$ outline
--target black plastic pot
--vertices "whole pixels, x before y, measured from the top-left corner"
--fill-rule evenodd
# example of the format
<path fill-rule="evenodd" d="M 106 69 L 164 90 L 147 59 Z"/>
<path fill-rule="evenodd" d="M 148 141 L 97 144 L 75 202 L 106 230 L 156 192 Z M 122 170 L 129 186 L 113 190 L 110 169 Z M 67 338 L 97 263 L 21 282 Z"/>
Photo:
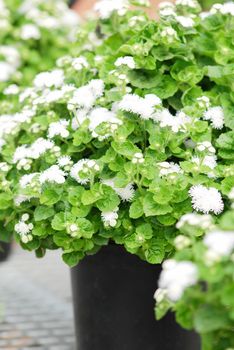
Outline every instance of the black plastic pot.
<path fill-rule="evenodd" d="M 162 321 L 157 322 L 154 317 L 154 304 L 153 295 L 157 286 L 157 280 L 161 269 L 160 266 L 153 266 L 128 253 L 121 246 L 109 245 L 93 256 L 89 256 L 72 269 L 72 277 L 77 343 L 77 350 L 200 350 L 199 339 L 195 333 L 185 331 L 176 324 L 172 314 L 167 315 Z"/>
<path fill-rule="evenodd" d="M 11 251 L 11 243 L 1 242 L 0 243 L 0 262 L 6 261 L 10 255 Z"/>

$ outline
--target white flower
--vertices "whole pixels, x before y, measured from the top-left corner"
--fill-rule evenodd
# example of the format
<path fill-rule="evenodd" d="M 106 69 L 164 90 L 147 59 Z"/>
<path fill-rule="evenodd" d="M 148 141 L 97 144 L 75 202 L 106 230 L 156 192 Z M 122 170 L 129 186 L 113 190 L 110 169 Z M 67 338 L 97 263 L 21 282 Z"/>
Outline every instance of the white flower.
<path fill-rule="evenodd" d="M 195 24 L 194 20 L 190 17 L 186 16 L 177 16 L 175 17 L 178 22 L 185 28 L 189 28 L 194 26 Z"/>
<path fill-rule="evenodd" d="M 101 169 L 95 160 L 83 159 L 82 159 L 77 162 L 77 163 L 73 165 L 70 172 L 70 176 L 78 182 L 78 183 L 83 184 L 87 184 L 90 180 L 90 176 L 93 175 Z"/>
<path fill-rule="evenodd" d="M 66 138 L 69 136 L 69 132 L 67 129 L 67 128 L 69 124 L 68 120 L 62 119 L 57 122 L 54 122 L 49 125 L 48 132 L 48 138 L 53 138 L 56 136 L 61 136 L 62 138 Z"/>
<path fill-rule="evenodd" d="M 177 32 L 171 27 L 166 27 L 162 30 L 161 35 L 161 37 L 166 37 L 170 42 L 172 38 L 173 39 L 177 37 Z"/>
<path fill-rule="evenodd" d="M 167 296 L 167 291 L 163 289 L 159 288 L 158 288 L 155 293 L 154 295 L 154 299 L 155 299 L 157 303 L 161 303 Z"/>
<path fill-rule="evenodd" d="M 40 183 L 43 184 L 46 182 L 61 184 L 65 183 L 65 172 L 60 169 L 58 165 L 54 165 L 52 166 L 43 172 L 41 174 L 39 178 Z"/>
<path fill-rule="evenodd" d="M 136 65 L 133 57 L 129 56 L 124 56 L 126 57 L 119 57 L 115 62 L 115 66 L 117 67 L 121 67 L 119 66 L 125 65 L 129 68 L 131 69 L 135 69 Z"/>
<path fill-rule="evenodd" d="M 164 17 L 171 16 L 175 16 L 176 14 L 175 9 L 175 5 L 172 3 L 168 1 L 163 1 L 159 3 L 160 16 L 166 16 Z"/>
<path fill-rule="evenodd" d="M 158 165 L 160 168 L 160 176 L 166 176 L 170 174 L 176 174 L 183 173 L 183 172 L 179 165 L 172 162 L 160 162 L 162 163 L 158 163 Z"/>
<path fill-rule="evenodd" d="M 191 0 L 176 0 L 175 3 L 176 5 L 187 6 L 191 8 L 197 8 L 198 6 L 198 5 L 197 1 Z"/>
<path fill-rule="evenodd" d="M 211 14 L 215 14 L 215 13 L 219 12 L 225 15 L 228 14 L 234 16 L 234 3 L 230 1 L 231 2 L 223 3 L 225 4 L 220 4 L 218 3 L 213 5 L 210 11 Z"/>
<path fill-rule="evenodd" d="M 19 194 L 21 195 L 17 195 L 14 199 L 14 204 L 18 207 L 23 203 L 29 201 L 33 198 L 33 196 L 25 195 Z"/>
<path fill-rule="evenodd" d="M 108 212 L 102 212 L 101 215 L 102 220 L 105 226 L 115 227 L 117 225 L 118 215 L 118 207 L 116 210 Z"/>
<path fill-rule="evenodd" d="M 139 115 L 143 120 L 147 120 L 151 117 L 155 110 L 155 106 L 161 105 L 162 100 L 155 95 L 151 94 L 147 95 L 143 98 L 135 94 L 126 94 L 120 102 L 119 105 L 120 110 L 130 112 Z"/>
<path fill-rule="evenodd" d="M 82 56 L 78 57 L 72 60 L 72 66 L 73 66 L 75 70 L 79 71 L 83 69 L 84 68 L 88 68 L 89 66 L 88 62 L 86 58 Z"/>
<path fill-rule="evenodd" d="M 27 145 L 20 146 L 16 148 L 13 158 L 13 162 L 16 163 L 24 159 L 29 159 L 29 158 L 33 159 L 37 159 L 41 156 L 46 152 L 54 147 L 54 143 L 48 140 L 42 138 L 38 138 L 34 143 L 29 146 Z"/>
<path fill-rule="evenodd" d="M 229 199 L 234 200 L 234 186 L 229 193 L 228 195 Z"/>
<path fill-rule="evenodd" d="M 198 165 L 203 165 L 208 167 L 213 170 L 217 165 L 217 157 L 214 155 L 208 155 L 203 158 L 196 157 L 192 157 L 191 161 L 194 163 L 196 163 Z"/>
<path fill-rule="evenodd" d="M 160 124 L 160 127 L 170 127 L 173 132 L 176 133 L 180 131 L 181 132 L 185 132 L 187 131 L 187 127 L 191 122 L 191 118 L 188 116 L 183 112 L 177 112 L 176 116 L 174 116 L 170 113 L 168 109 L 164 108 L 160 110 L 153 114 L 152 119 Z"/>
<path fill-rule="evenodd" d="M 44 72 L 40 73 L 35 77 L 34 82 L 34 86 L 37 88 L 42 89 L 46 87 L 50 88 L 53 87 L 57 87 L 55 88 L 61 87 L 64 81 L 64 74 L 63 70 L 59 69 L 56 69 L 50 72 Z"/>
<path fill-rule="evenodd" d="M 188 287 L 192 286 L 197 283 L 198 277 L 198 270 L 195 264 L 189 261 L 182 261 L 178 262 L 174 260 L 168 260 L 163 263 L 163 270 L 160 276 L 159 281 L 159 288 L 166 291 L 167 298 L 174 302 L 178 301 L 182 296 L 184 292 Z"/>
<path fill-rule="evenodd" d="M 113 132 L 119 125 L 123 125 L 121 120 L 117 118 L 115 113 L 105 108 L 98 107 L 98 108 L 93 109 L 88 116 L 89 121 L 90 121 L 89 125 L 89 129 L 92 133 L 92 137 L 96 137 L 100 136 L 95 132 L 95 130 L 100 124 L 104 123 L 108 123 L 112 130 Z M 106 138 L 111 134 L 107 134 L 102 138 Z"/>
<path fill-rule="evenodd" d="M 135 191 L 132 183 L 130 183 L 126 186 L 121 188 L 115 186 L 115 178 L 111 178 L 113 179 L 105 179 L 101 180 L 102 183 L 106 185 L 111 187 L 118 195 L 123 201 L 127 201 L 128 202 L 132 201 L 133 197 L 134 197 Z"/>
<path fill-rule="evenodd" d="M 109 18 L 112 14 L 112 13 L 116 11 L 120 17 L 121 16 L 124 15 L 127 11 L 129 7 L 129 1 L 127 0 L 117 0 L 119 1 L 111 0 L 99 0 L 94 7 L 100 17 L 100 18 L 105 19 Z"/>
<path fill-rule="evenodd" d="M 31 223 L 27 223 L 28 219 L 29 221 L 29 216 L 26 212 L 26 214 L 23 214 L 20 221 L 16 224 L 14 230 L 15 228 L 16 234 L 17 232 L 20 236 L 20 238 L 23 243 L 27 243 L 31 241 L 32 241 L 33 237 L 31 234 L 32 229 L 33 231 L 34 225 Z"/>
<path fill-rule="evenodd" d="M 224 115 L 223 108 L 219 106 L 215 106 L 217 107 L 211 107 L 205 112 L 204 117 L 205 120 L 209 120 L 212 122 L 212 126 L 216 129 L 222 129 L 224 125 Z"/>
<path fill-rule="evenodd" d="M 189 193 L 192 198 L 192 202 L 194 210 L 200 211 L 206 214 L 210 212 L 212 212 L 217 215 L 221 213 L 224 209 L 224 205 L 221 194 L 220 193 L 217 189 L 213 187 L 207 188 L 205 186 L 201 185 L 194 185 L 189 191 Z"/>
<path fill-rule="evenodd" d="M 6 89 L 5 87 L 4 94 L 7 95 L 17 95 L 19 92 L 20 91 L 18 85 L 14 84 L 11 84 L 13 85 L 9 85 Z"/>
<path fill-rule="evenodd" d="M 22 25 L 21 32 L 21 39 L 26 40 L 32 39 L 39 40 L 41 38 L 41 34 L 39 28 L 35 25 L 31 24 L 27 24 L 23 26 Z"/>
<path fill-rule="evenodd" d="M 10 170 L 10 166 L 5 162 L 0 162 L 0 171 L 4 172 L 8 172 Z"/>
<path fill-rule="evenodd" d="M 203 215 L 195 213 L 189 213 L 184 215 L 183 215 L 177 223 L 176 226 L 179 229 L 183 227 L 183 226 L 187 224 L 191 226 L 196 226 L 201 228 L 205 230 L 209 229 L 212 225 L 213 223 L 212 216 L 210 215 Z"/>
<path fill-rule="evenodd" d="M 40 173 L 30 173 L 32 174 L 23 175 L 25 176 L 21 177 L 20 182 L 19 180 L 20 186 L 21 188 L 25 188 L 30 185 L 30 187 L 32 183 L 39 174 Z"/>
<path fill-rule="evenodd" d="M 0 62 L 0 82 L 8 82 L 6 81 L 10 80 L 11 76 L 13 75 L 15 71 L 14 67 L 12 67 L 10 63 L 4 62 Z"/>
<path fill-rule="evenodd" d="M 70 156 L 63 156 L 59 158 L 58 161 L 58 165 L 63 168 L 69 167 L 68 168 L 73 164 L 73 161 L 72 161 Z"/>
<path fill-rule="evenodd" d="M 204 239 L 204 243 L 208 250 L 219 257 L 227 256 L 231 254 L 234 249 L 234 233 L 232 230 L 231 232 L 227 231 L 214 231 L 207 234 Z"/>
<path fill-rule="evenodd" d="M 143 164 L 145 161 L 144 157 L 142 153 L 138 152 L 139 153 L 135 153 L 133 157 L 132 162 L 134 164 Z"/>
<path fill-rule="evenodd" d="M 98 80 L 93 80 L 89 82 L 90 83 L 86 85 L 79 88 L 74 91 L 73 96 L 68 102 L 68 107 L 69 109 L 74 110 L 78 108 L 79 107 L 83 107 L 87 109 L 89 109 L 93 106 L 97 99 L 103 95 L 104 91 L 104 83 L 102 80 L 96 79 Z"/>

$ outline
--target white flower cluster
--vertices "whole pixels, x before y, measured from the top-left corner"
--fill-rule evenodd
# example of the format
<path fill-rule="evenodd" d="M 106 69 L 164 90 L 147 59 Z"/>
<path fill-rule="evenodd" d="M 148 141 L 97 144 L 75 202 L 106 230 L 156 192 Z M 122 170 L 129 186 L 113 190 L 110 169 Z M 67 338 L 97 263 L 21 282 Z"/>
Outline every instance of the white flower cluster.
<path fill-rule="evenodd" d="M 81 87 L 75 90 L 72 97 L 68 102 L 68 109 L 74 111 L 79 108 L 84 108 L 87 113 L 87 110 L 91 109 L 98 98 L 99 98 L 103 95 L 104 91 L 104 82 L 99 79 L 95 79 L 90 81 L 87 85 Z"/>
<path fill-rule="evenodd" d="M 77 71 L 79 71 L 83 69 L 84 68 L 88 68 L 89 66 L 88 62 L 86 58 L 82 56 L 78 57 L 73 59 L 71 64 L 73 68 Z"/>
<path fill-rule="evenodd" d="M 196 148 L 197 151 L 202 152 L 213 154 L 217 152 L 216 151 L 215 149 L 209 141 L 205 141 L 197 143 Z"/>
<path fill-rule="evenodd" d="M 178 262 L 172 259 L 165 261 L 162 266 L 163 270 L 161 273 L 159 280 L 159 288 L 161 292 L 157 291 L 155 296 L 159 302 L 158 297 L 163 291 L 166 298 L 173 302 L 177 302 L 182 296 L 184 292 L 188 287 L 192 286 L 197 283 L 198 277 L 198 270 L 195 264 L 189 261 L 182 261 Z"/>
<path fill-rule="evenodd" d="M 128 94 L 123 97 L 119 104 L 119 109 L 123 111 L 131 112 L 131 113 L 139 115 L 143 120 L 147 120 L 150 119 L 155 111 L 155 106 L 160 106 L 162 102 L 160 98 L 153 94 L 149 94 L 147 95 L 143 98 L 135 94 Z"/>
<path fill-rule="evenodd" d="M 102 183 L 106 185 L 111 187 L 118 195 L 122 200 L 127 202 L 131 202 L 134 196 L 135 192 L 134 188 L 132 183 L 131 183 L 126 186 L 121 188 L 115 186 L 115 178 L 111 178 L 113 179 L 105 179 L 101 180 Z"/>
<path fill-rule="evenodd" d="M 89 129 L 91 132 L 93 137 L 97 137 L 101 140 L 102 140 L 109 137 L 113 132 L 117 130 L 119 125 L 122 125 L 122 121 L 118 118 L 114 112 L 102 107 L 98 107 L 91 110 L 91 111 L 87 116 L 88 121 L 89 119 Z M 100 135 L 95 131 L 98 126 L 102 124 L 102 123 L 106 123 L 108 127 L 108 131 L 106 129 L 104 135 Z"/>
<path fill-rule="evenodd" d="M 77 181 L 79 183 L 84 185 L 90 182 L 91 177 L 94 177 L 96 173 L 100 171 L 100 167 L 96 161 L 94 160 L 85 159 L 81 159 L 76 164 L 75 163 L 71 169 L 70 173 L 71 177 Z"/>
<path fill-rule="evenodd" d="M 115 65 L 117 67 L 124 66 L 122 65 L 126 66 L 131 69 L 135 69 L 136 65 L 133 57 L 129 56 L 123 56 L 125 57 L 120 57 L 116 60 Z"/>
<path fill-rule="evenodd" d="M 62 170 L 60 169 L 58 165 L 53 165 L 40 174 L 39 180 L 41 184 L 44 184 L 46 182 L 52 183 L 63 184 L 66 180 L 65 175 L 66 177 L 66 173 Z"/>
<path fill-rule="evenodd" d="M 209 266 L 223 258 L 228 256 L 233 252 L 234 248 L 234 233 L 232 230 L 231 232 L 227 231 L 214 231 L 207 234 L 204 239 L 204 243 L 207 248 L 206 257 L 206 262 Z"/>
<path fill-rule="evenodd" d="M 117 209 L 109 212 L 102 212 L 101 215 L 102 220 L 104 224 L 104 226 L 109 227 L 115 227 L 117 225 L 118 215 L 118 207 Z"/>
<path fill-rule="evenodd" d="M 69 125 L 69 121 L 65 120 L 66 119 L 62 119 L 57 122 L 54 122 L 49 125 L 48 132 L 48 138 L 50 139 L 55 137 L 56 136 L 61 136 L 62 138 L 66 138 L 69 136 L 69 132 L 67 129 L 67 128 Z"/>
<path fill-rule="evenodd" d="M 211 14 L 215 14 L 215 13 L 219 12 L 224 15 L 230 14 L 228 15 L 234 16 L 234 3 L 231 1 L 223 4 L 219 3 L 213 5 L 210 11 Z"/>
<path fill-rule="evenodd" d="M 39 89 L 43 90 L 45 88 L 49 88 L 54 87 L 56 88 L 61 87 L 64 81 L 64 74 L 63 70 L 59 69 L 56 69 L 50 72 L 44 72 L 40 73 L 35 77 L 34 82 L 34 86 Z"/>
<path fill-rule="evenodd" d="M 142 153 L 138 152 L 139 153 L 135 153 L 132 159 L 132 163 L 135 164 L 143 164 L 145 161 L 144 157 Z"/>
<path fill-rule="evenodd" d="M 200 211 L 206 214 L 210 212 L 212 212 L 217 215 L 221 213 L 224 209 L 224 205 L 221 194 L 220 193 L 216 188 L 212 187 L 208 188 L 202 185 L 194 185 L 189 191 L 189 193 L 192 199 L 193 208 L 198 211 Z"/>
<path fill-rule="evenodd" d="M 164 108 L 162 109 L 157 111 L 152 117 L 152 118 L 155 122 L 159 122 L 160 127 L 164 128 L 167 127 L 171 128 L 172 132 L 176 133 L 181 132 L 186 132 L 188 128 L 188 125 L 191 124 L 191 118 L 181 111 L 177 112 L 175 116 L 174 116 L 170 113 L 168 109 Z"/>
<path fill-rule="evenodd" d="M 20 238 L 23 243 L 27 243 L 33 240 L 33 237 L 31 233 L 34 227 L 32 223 L 27 223 L 27 222 L 29 219 L 29 215 L 27 214 L 23 214 L 20 221 L 15 225 L 15 229 L 16 233 L 20 235 Z"/>
<path fill-rule="evenodd" d="M 128 0 L 117 0 L 119 1 L 111 0 L 100 0 L 96 3 L 95 7 L 95 11 L 96 10 L 100 18 L 105 19 L 109 18 L 114 12 L 118 12 L 116 13 L 120 16 L 123 16 L 127 11 L 130 5 Z"/>
<path fill-rule="evenodd" d="M 22 26 L 20 35 L 22 40 L 31 40 L 31 39 L 35 40 L 39 40 L 41 38 L 41 34 L 40 30 L 37 25 L 31 24 L 26 24 Z"/>
<path fill-rule="evenodd" d="M 4 57 L 4 59 L 0 61 L 0 82 L 5 82 L 9 81 L 16 72 L 19 67 L 21 63 L 21 59 L 20 55 L 18 51 L 15 47 L 10 46 L 6 46 L 2 45 L 4 46 L 0 46 L 0 56 Z"/>
<path fill-rule="evenodd" d="M 211 121 L 212 126 L 216 129 L 222 129 L 224 125 L 224 112 L 222 107 L 218 106 L 214 107 L 211 107 L 205 112 L 204 117 L 205 120 Z"/>
<path fill-rule="evenodd" d="M 190 28 L 194 26 L 195 22 L 192 15 L 185 15 L 187 16 L 178 15 L 176 12 L 176 6 L 171 2 L 168 1 L 164 1 L 159 4 L 159 8 L 160 10 L 159 12 L 161 17 L 167 17 L 172 16 L 179 24 L 185 28 Z M 187 6 L 191 8 L 196 7 L 198 6 L 197 2 L 193 0 L 179 0 L 178 3 L 176 1 L 176 5 L 183 6 Z"/>
<path fill-rule="evenodd" d="M 206 109 L 210 107 L 210 99 L 206 96 L 202 96 L 198 98 L 197 99 L 197 100 L 199 107 L 204 108 Z"/>
<path fill-rule="evenodd" d="M 207 214 L 203 215 L 195 213 L 190 213 L 183 215 L 177 223 L 176 226 L 179 229 L 185 226 L 185 225 L 194 226 L 198 227 L 204 230 L 207 230 L 211 228 L 213 224 L 213 221 L 212 216 Z"/>
<path fill-rule="evenodd" d="M 178 164 L 176 164 L 172 162 L 168 162 L 164 161 L 166 162 L 161 162 L 156 165 L 158 165 L 160 169 L 160 173 L 159 174 L 161 177 L 176 174 L 183 173 L 183 171 Z"/>

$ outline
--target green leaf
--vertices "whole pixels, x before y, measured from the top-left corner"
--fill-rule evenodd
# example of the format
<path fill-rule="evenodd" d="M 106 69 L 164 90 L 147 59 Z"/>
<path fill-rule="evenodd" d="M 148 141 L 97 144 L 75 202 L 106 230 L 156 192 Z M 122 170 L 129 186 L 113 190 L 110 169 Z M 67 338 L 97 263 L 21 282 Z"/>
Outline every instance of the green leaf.
<path fill-rule="evenodd" d="M 214 305 L 204 305 L 199 308 L 195 313 L 194 318 L 194 322 L 195 330 L 200 333 L 204 333 L 213 332 L 217 330 L 223 329 L 227 326 L 229 322 L 228 320 L 228 316 L 226 311 L 225 308 L 220 308 Z"/>
<path fill-rule="evenodd" d="M 103 185 L 103 191 L 102 198 L 97 201 L 96 204 L 97 207 L 100 211 L 107 212 L 115 210 L 118 206 L 120 202 L 120 200 L 118 196 L 113 189 L 108 186 Z"/>
<path fill-rule="evenodd" d="M 129 211 L 130 218 L 136 219 L 141 217 L 144 214 L 143 207 L 142 203 L 140 199 L 138 199 L 134 201 L 131 205 Z"/>
<path fill-rule="evenodd" d="M 71 252 L 67 253 L 64 253 L 62 256 L 63 260 L 67 265 L 71 267 L 75 267 L 84 257 L 84 253 L 82 252 Z"/>
<path fill-rule="evenodd" d="M 34 213 L 34 217 L 35 221 L 41 221 L 45 220 L 49 218 L 55 214 L 55 212 L 53 208 L 51 208 L 44 206 L 39 206 L 35 209 Z"/>
<path fill-rule="evenodd" d="M 57 187 L 59 186 L 53 185 L 47 185 L 43 188 L 42 193 L 40 199 L 41 204 L 48 205 L 46 206 L 51 206 L 59 201 L 62 197 L 63 190 L 63 186 Z"/>
<path fill-rule="evenodd" d="M 172 210 L 173 210 L 171 206 L 167 204 L 159 204 L 154 201 L 154 195 L 151 193 L 147 193 L 143 201 L 143 208 L 144 212 L 147 217 L 150 216 L 164 215 L 172 212 Z"/>

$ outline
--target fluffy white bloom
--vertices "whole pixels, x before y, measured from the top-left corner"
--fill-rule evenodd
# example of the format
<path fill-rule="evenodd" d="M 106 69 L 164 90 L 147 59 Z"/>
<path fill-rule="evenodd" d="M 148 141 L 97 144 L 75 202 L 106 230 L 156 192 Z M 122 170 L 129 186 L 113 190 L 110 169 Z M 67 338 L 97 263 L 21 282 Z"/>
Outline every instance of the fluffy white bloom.
<path fill-rule="evenodd" d="M 188 287 L 192 286 L 197 283 L 198 277 L 198 270 L 195 264 L 189 261 L 184 261 L 178 262 L 174 260 L 166 260 L 163 264 L 163 270 L 160 276 L 159 281 L 159 288 L 166 291 L 166 294 L 169 299 L 174 302 L 178 301 L 182 296 L 184 292 Z"/>
<path fill-rule="evenodd" d="M 39 180 L 41 184 L 45 184 L 43 183 L 47 182 L 61 184 L 65 183 L 65 175 L 66 175 L 64 171 L 60 169 L 58 165 L 54 165 L 52 166 L 40 174 Z"/>
<path fill-rule="evenodd" d="M 21 177 L 20 181 L 19 184 L 20 182 L 20 187 L 22 188 L 26 188 L 27 186 L 32 184 L 33 180 L 35 180 L 36 177 L 38 177 L 39 173 L 30 173 L 32 174 L 27 174 Z"/>
<path fill-rule="evenodd" d="M 203 165 L 208 167 L 213 170 L 217 165 L 217 157 L 214 155 L 208 155 L 203 158 L 196 157 L 192 157 L 191 161 L 199 166 L 199 165 Z"/>
<path fill-rule="evenodd" d="M 126 186 L 121 188 L 115 186 L 115 178 L 111 178 L 113 179 L 103 179 L 101 182 L 106 185 L 111 187 L 118 195 L 123 201 L 127 201 L 128 202 L 132 201 L 133 197 L 134 197 L 135 191 L 132 183 L 130 183 Z"/>
<path fill-rule="evenodd" d="M 161 105 L 162 101 L 156 95 L 150 94 L 147 95 L 143 98 L 135 94 L 128 94 L 123 97 L 119 104 L 119 108 L 120 110 L 130 112 L 139 115 L 143 120 L 147 120 L 150 119 L 155 110 L 155 106 Z"/>
<path fill-rule="evenodd" d="M 198 211 L 200 211 L 206 214 L 210 212 L 212 212 L 217 215 L 221 213 L 224 209 L 224 205 L 221 194 L 220 193 L 216 188 L 212 187 L 208 188 L 202 185 L 194 185 L 189 191 L 189 193 L 192 199 L 193 208 Z"/>
<path fill-rule="evenodd" d="M 64 168 L 69 167 L 73 164 L 73 161 L 72 161 L 70 156 L 63 156 L 58 159 L 58 164 L 59 166 Z"/>
<path fill-rule="evenodd" d="M 218 257 L 221 257 L 230 255 L 234 249 L 234 233 L 232 230 L 231 232 L 227 231 L 214 231 L 207 234 L 204 239 L 204 243 L 206 247 L 207 247 L 209 252 L 211 252 Z"/>
<path fill-rule="evenodd" d="M 121 120 L 117 118 L 115 113 L 105 108 L 98 107 L 98 108 L 93 109 L 88 116 L 89 121 L 90 121 L 89 125 L 89 129 L 92 133 L 92 137 L 96 137 L 100 136 L 95 132 L 95 130 L 100 124 L 104 123 L 108 123 L 112 131 L 116 130 L 116 127 L 117 129 L 119 125 L 123 125 Z M 106 138 L 111 134 L 107 134 L 102 138 Z"/>
<path fill-rule="evenodd" d="M 183 226 L 187 224 L 191 226 L 196 226 L 201 228 L 205 230 L 209 229 L 212 225 L 213 223 L 212 216 L 207 214 L 205 215 L 203 215 L 195 213 L 190 213 L 183 215 L 177 223 L 176 226 L 179 229 L 183 227 Z"/>
<path fill-rule="evenodd" d="M 168 109 L 164 108 L 163 109 L 156 112 L 152 117 L 152 119 L 160 124 L 160 127 L 170 127 L 172 131 L 176 133 L 180 131 L 181 132 L 186 132 L 187 128 L 187 127 L 191 122 L 191 118 L 187 116 L 184 112 L 178 112 L 175 117 L 170 113 Z"/>
<path fill-rule="evenodd" d="M 108 212 L 102 212 L 101 215 L 102 220 L 105 226 L 115 227 L 117 225 L 118 215 L 118 207 L 116 210 Z"/>
<path fill-rule="evenodd" d="M 100 18 L 105 19 L 109 18 L 112 14 L 112 13 L 116 11 L 120 16 L 124 15 L 127 11 L 129 7 L 129 1 L 127 0 L 117 0 L 119 1 L 111 0 L 99 0 L 94 7 L 100 17 Z"/>
<path fill-rule="evenodd" d="M 163 1 L 161 2 L 160 2 L 158 6 L 159 6 L 159 10 L 160 16 L 166 16 L 164 17 L 171 16 L 175 16 L 176 14 L 175 9 L 175 5 L 172 3 L 168 1 Z"/>
<path fill-rule="evenodd" d="M 83 184 L 87 184 L 90 180 L 90 175 L 93 174 L 94 174 L 100 170 L 100 168 L 96 161 L 95 160 L 83 159 L 82 159 L 77 162 L 77 163 L 73 165 L 70 172 L 70 176 L 78 182 L 78 183 Z"/>
<path fill-rule="evenodd" d="M 15 72 L 15 68 L 10 65 L 12 64 L 5 62 L 0 62 L 0 82 L 7 82 L 11 77 L 14 73 Z"/>
<path fill-rule="evenodd" d="M 187 16 L 177 16 L 175 17 L 178 22 L 185 28 L 189 28 L 194 26 L 195 24 L 194 20 L 191 17 Z"/>
<path fill-rule="evenodd" d="M 73 96 L 68 102 L 68 108 L 72 110 L 82 107 L 89 109 L 93 106 L 97 99 L 101 97 L 103 95 L 104 91 L 104 82 L 99 79 L 95 79 L 97 80 L 92 80 L 86 85 L 79 88 L 74 91 Z"/>
<path fill-rule="evenodd" d="M 40 73 L 35 77 L 34 82 L 34 86 L 37 88 L 42 89 L 46 87 L 46 88 L 57 87 L 55 88 L 61 87 L 64 81 L 64 74 L 63 70 L 59 69 L 56 69 L 50 72 L 44 72 Z"/>
<path fill-rule="evenodd" d="M 133 57 L 129 56 L 124 56 L 126 57 L 119 57 L 115 62 L 115 66 L 117 67 L 121 67 L 119 66 L 125 65 L 129 68 L 131 69 L 135 69 L 136 65 Z"/>
<path fill-rule="evenodd" d="M 4 94 L 7 95 L 16 95 L 18 94 L 20 90 L 19 91 L 19 86 L 15 84 L 11 84 L 13 85 L 9 85 L 6 89 L 5 87 Z"/>
<path fill-rule="evenodd" d="M 42 138 L 38 138 L 34 143 L 29 146 L 27 145 L 20 146 L 16 148 L 13 158 L 13 162 L 16 163 L 21 160 L 24 159 L 37 159 L 47 151 L 52 149 L 54 147 L 54 143 L 48 140 Z"/>
<path fill-rule="evenodd" d="M 31 24 L 27 24 L 23 26 L 22 25 L 20 36 L 21 34 L 21 39 L 26 40 L 32 39 L 39 40 L 41 36 L 41 34 L 39 28 L 35 25 Z"/>
<path fill-rule="evenodd" d="M 15 225 L 15 232 L 19 234 L 20 236 L 20 238 L 23 243 L 27 243 L 31 241 L 32 241 L 33 237 L 31 234 L 32 229 L 33 231 L 34 225 L 31 223 L 27 223 L 28 219 L 29 221 L 29 216 L 26 212 L 26 214 L 23 214 L 20 221 Z"/>
<path fill-rule="evenodd" d="M 15 69 L 19 67 L 21 62 L 21 59 L 20 54 L 16 48 L 12 46 L 0 46 L 0 55 L 4 56 L 7 63 L 9 63 L 12 67 L 13 68 L 14 66 Z"/>
<path fill-rule="evenodd" d="M 166 176 L 170 174 L 180 173 L 184 173 L 183 172 L 179 165 L 172 162 L 160 162 L 162 163 L 158 163 L 158 165 L 160 168 L 160 176 Z"/>
<path fill-rule="evenodd" d="M 48 138 L 53 138 L 56 136 L 61 136 L 62 138 L 66 138 L 69 136 L 69 132 L 67 129 L 68 125 L 69 127 L 69 123 L 67 120 L 63 119 L 62 119 L 57 122 L 54 122 L 49 125 L 48 132 Z"/>
<path fill-rule="evenodd" d="M 4 172 L 8 172 L 10 168 L 10 166 L 5 162 L 0 162 L 0 171 Z"/>
<path fill-rule="evenodd" d="M 73 66 L 75 70 L 79 71 L 83 69 L 84 68 L 88 68 L 89 66 L 88 62 L 86 58 L 82 56 L 78 57 L 72 60 L 72 66 Z"/>
<path fill-rule="evenodd" d="M 163 28 L 163 29 L 161 33 L 161 37 L 165 37 L 169 40 L 173 39 L 177 37 L 177 32 L 171 27 L 167 27 Z"/>
<path fill-rule="evenodd" d="M 205 120 L 208 120 L 212 122 L 212 126 L 216 129 L 222 129 L 224 125 L 224 115 L 223 108 L 219 106 L 215 106 L 217 107 L 211 107 L 205 112 L 204 117 Z"/>

